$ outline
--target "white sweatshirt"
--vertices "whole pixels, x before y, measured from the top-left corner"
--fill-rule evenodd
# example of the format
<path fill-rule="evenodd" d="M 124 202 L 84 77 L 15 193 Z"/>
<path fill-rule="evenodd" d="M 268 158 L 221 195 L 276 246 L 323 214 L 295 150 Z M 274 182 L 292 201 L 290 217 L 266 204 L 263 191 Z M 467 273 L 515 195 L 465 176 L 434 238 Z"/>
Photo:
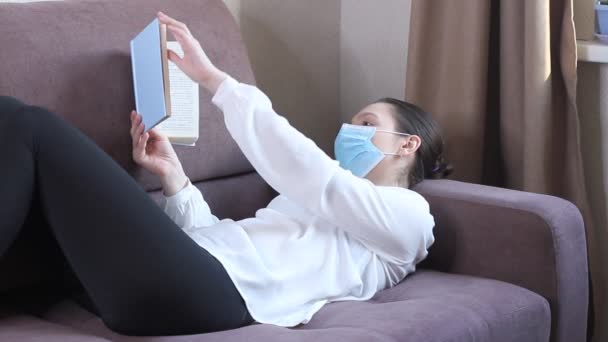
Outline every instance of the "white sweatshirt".
<path fill-rule="evenodd" d="M 430 214 L 428 202 L 419 194 L 406 188 L 378 186 L 343 169 L 310 140 L 290 125 L 286 119 L 275 112 L 268 97 L 256 87 L 238 82 L 229 76 L 220 86 L 211 101 L 223 111 L 226 127 L 242 151 L 262 178 L 280 194 L 270 202 L 266 208 L 259 209 L 254 217 L 236 221 L 229 219 L 218 220 L 211 212 L 200 191 L 190 183 L 176 194 L 165 198 L 163 209 L 190 237 L 220 261 L 242 296 L 251 315 L 257 322 L 289 327 L 308 322 L 323 305 L 332 301 L 369 299 L 379 290 L 393 286 L 414 270 L 417 263 L 426 257 L 427 250 L 434 241 L 434 217 Z"/>

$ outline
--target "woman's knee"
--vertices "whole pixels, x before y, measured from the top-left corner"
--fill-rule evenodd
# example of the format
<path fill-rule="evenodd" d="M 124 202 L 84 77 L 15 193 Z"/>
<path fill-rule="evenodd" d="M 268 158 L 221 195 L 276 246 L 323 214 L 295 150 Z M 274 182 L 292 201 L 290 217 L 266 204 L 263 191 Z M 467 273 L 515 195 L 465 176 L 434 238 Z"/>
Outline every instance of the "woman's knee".
<path fill-rule="evenodd" d="M 27 105 L 17 99 L 9 97 L 0 97 L 0 134 L 7 136 L 12 135 L 17 139 L 24 139 L 33 150 L 37 149 L 38 141 L 41 140 L 40 132 L 40 128 L 53 131 L 58 132 L 62 125 L 61 120 L 57 115 L 41 107 Z M 5 113 L 3 109 L 10 107 Z"/>
<path fill-rule="evenodd" d="M 23 105 L 11 113 L 7 115 L 7 120 L 14 122 L 19 129 L 26 129 L 31 130 L 37 127 L 44 127 L 50 129 L 57 128 L 57 125 L 65 124 L 64 120 L 54 113 L 43 107 L 24 104 Z"/>
<path fill-rule="evenodd" d="M 47 108 L 35 105 L 29 105 L 16 98 L 8 96 L 0 96 L 0 120 L 7 119 L 16 120 L 28 127 L 32 127 L 33 125 L 52 128 L 50 127 L 58 128 L 57 126 L 67 125 L 69 123 L 57 114 L 47 109 Z"/>
<path fill-rule="evenodd" d="M 18 111 L 20 109 L 27 105 L 26 104 L 14 97 L 8 96 L 0 96 L 0 115 L 4 116 L 12 114 Z"/>
<path fill-rule="evenodd" d="M 33 125 L 33 120 L 27 110 L 28 106 L 15 98 L 4 96 L 0 98 L 0 128 L 3 134 L 15 134 L 23 137 L 30 136 L 33 131 L 32 129 Z"/>

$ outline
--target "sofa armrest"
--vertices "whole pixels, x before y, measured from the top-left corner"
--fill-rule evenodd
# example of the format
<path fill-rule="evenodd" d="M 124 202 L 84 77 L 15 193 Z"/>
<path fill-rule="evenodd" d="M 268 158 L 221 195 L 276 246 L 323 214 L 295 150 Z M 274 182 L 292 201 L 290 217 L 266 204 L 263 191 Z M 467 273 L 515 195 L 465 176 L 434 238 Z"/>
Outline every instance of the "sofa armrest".
<path fill-rule="evenodd" d="M 528 289 L 545 297 L 550 304 L 552 316 L 552 341 L 584 341 L 586 336 L 586 325 L 588 298 L 588 278 L 586 237 L 583 220 L 578 208 L 569 201 L 552 196 L 443 179 L 439 180 L 426 180 L 412 188 L 423 195 L 429 203 L 436 222 L 434 233 L 436 240 L 427 257 L 419 266 L 446 272 L 479 276 L 508 282 Z"/>

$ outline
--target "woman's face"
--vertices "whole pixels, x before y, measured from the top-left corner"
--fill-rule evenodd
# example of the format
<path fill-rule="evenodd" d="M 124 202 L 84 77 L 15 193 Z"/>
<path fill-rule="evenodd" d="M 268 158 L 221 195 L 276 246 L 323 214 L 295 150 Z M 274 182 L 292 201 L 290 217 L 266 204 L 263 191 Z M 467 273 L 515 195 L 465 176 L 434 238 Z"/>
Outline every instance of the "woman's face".
<path fill-rule="evenodd" d="M 351 119 L 351 123 L 355 125 L 370 126 L 374 126 L 377 130 L 396 131 L 397 128 L 393 113 L 392 105 L 384 103 L 375 103 L 365 107 Z M 394 153 L 398 152 L 399 145 L 398 140 L 404 137 L 399 135 L 381 132 L 376 132 L 372 139 L 375 146 L 385 153 Z"/>
<path fill-rule="evenodd" d="M 374 126 L 377 130 L 372 139 L 372 143 L 384 153 L 396 153 L 399 155 L 388 155 L 365 177 L 377 185 L 395 185 L 395 182 L 400 181 L 404 168 L 411 164 L 416 150 L 420 144 L 420 138 L 415 135 L 406 136 L 379 131 L 386 131 L 397 132 L 397 123 L 394 117 L 392 104 L 383 103 L 375 103 L 365 107 L 352 118 L 351 123 L 355 125 L 370 126 Z M 402 133 L 411 133 L 409 132 L 399 132 Z"/>

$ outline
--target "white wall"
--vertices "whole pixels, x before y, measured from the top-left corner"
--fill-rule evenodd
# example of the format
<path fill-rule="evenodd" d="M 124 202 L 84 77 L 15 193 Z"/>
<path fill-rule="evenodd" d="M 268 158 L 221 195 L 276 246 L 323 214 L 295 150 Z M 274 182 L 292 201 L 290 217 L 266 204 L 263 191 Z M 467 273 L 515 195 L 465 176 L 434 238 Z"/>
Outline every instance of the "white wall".
<path fill-rule="evenodd" d="M 241 0 L 223 0 L 226 5 L 229 9 L 239 24 L 240 24 L 240 14 Z"/>
<path fill-rule="evenodd" d="M 404 98 L 410 17 L 411 0 L 358 1 L 352 0 L 343 0 L 341 11 L 340 36 L 340 99 L 341 119 L 346 122 L 363 107 L 373 101 L 383 97 Z"/>
<path fill-rule="evenodd" d="M 258 0 L 252 1 L 224 0 L 240 23 L 242 33 L 250 54 L 252 65 L 260 87 L 267 93 L 279 111 L 289 119 L 292 124 L 309 136 L 329 154 L 333 153 L 333 141 L 341 122 L 347 121 L 363 107 L 374 100 L 387 96 L 403 98 L 405 91 L 405 84 L 411 0 L 385 0 L 381 2 L 346 0 L 311 0 L 307 1 L 287 0 Z"/>
<path fill-rule="evenodd" d="M 240 21 L 241 31 L 247 47 L 258 86 L 267 93 L 277 111 L 285 116 L 297 128 L 311 138 L 323 149 L 330 154 L 333 150 L 333 140 L 338 128 L 339 108 L 339 41 L 340 0 L 257 0 L 253 1 L 242 1 L 240 5 Z"/>

